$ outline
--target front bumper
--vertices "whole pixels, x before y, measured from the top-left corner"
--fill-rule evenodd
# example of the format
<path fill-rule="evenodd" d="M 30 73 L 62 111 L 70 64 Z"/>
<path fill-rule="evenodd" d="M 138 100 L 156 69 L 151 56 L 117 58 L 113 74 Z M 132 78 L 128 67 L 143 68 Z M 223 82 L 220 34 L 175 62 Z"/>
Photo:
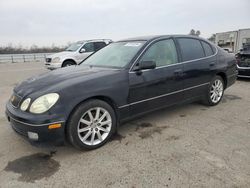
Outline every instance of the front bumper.
<path fill-rule="evenodd" d="M 62 63 L 56 63 L 48 62 L 50 63 L 46 62 L 45 65 L 46 68 L 50 70 L 52 70 L 57 69 L 62 67 Z"/>
<path fill-rule="evenodd" d="M 250 78 L 250 67 L 241 67 L 237 66 L 238 72 L 238 77 L 243 77 Z"/>
<path fill-rule="evenodd" d="M 33 144 L 55 145 L 56 146 L 64 144 L 65 136 L 64 128 L 65 126 L 65 121 L 61 119 L 50 119 L 36 118 L 36 122 L 32 122 L 34 121 L 31 119 L 35 117 L 30 118 L 27 116 L 37 116 L 32 114 L 26 115 L 26 117 L 22 117 L 21 112 L 18 112 L 18 109 L 14 109 L 9 102 L 8 102 L 6 106 L 6 116 L 12 127 L 17 133 L 25 137 L 26 138 Z M 49 125 L 56 124 L 61 124 L 61 127 L 56 129 L 48 129 Z"/>

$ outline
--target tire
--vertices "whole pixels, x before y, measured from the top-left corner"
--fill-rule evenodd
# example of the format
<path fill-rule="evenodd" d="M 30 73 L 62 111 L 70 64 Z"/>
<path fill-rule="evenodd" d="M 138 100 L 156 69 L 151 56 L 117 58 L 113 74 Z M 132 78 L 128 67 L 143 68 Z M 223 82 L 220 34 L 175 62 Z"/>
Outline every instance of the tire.
<path fill-rule="evenodd" d="M 75 65 L 75 63 L 73 61 L 67 60 L 63 62 L 62 67 L 65 67 Z"/>
<path fill-rule="evenodd" d="M 203 101 L 204 104 L 210 106 L 214 106 L 220 103 L 221 99 L 223 98 L 225 86 L 224 79 L 223 81 L 222 77 L 217 75 L 211 81 L 207 90 L 207 92 Z"/>
<path fill-rule="evenodd" d="M 70 142 L 73 146 L 79 149 L 83 149 L 88 150 L 95 149 L 105 144 L 111 137 L 115 131 L 117 122 L 115 113 L 113 108 L 107 103 L 101 100 L 90 100 L 85 102 L 79 106 L 77 108 L 70 117 L 67 126 L 67 135 Z M 99 116 L 97 115 L 99 110 Z"/>

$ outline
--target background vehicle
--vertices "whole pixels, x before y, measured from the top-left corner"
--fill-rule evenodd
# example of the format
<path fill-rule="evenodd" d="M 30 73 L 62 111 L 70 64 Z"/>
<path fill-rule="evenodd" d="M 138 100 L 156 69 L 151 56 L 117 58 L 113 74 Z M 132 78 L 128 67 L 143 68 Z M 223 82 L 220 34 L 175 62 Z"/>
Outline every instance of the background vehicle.
<path fill-rule="evenodd" d="M 164 36 L 133 38 L 113 43 L 89 57 L 84 63 L 76 67 L 70 67 L 50 72 L 27 80 L 15 87 L 13 95 L 7 104 L 6 111 L 8 119 L 16 131 L 33 141 L 40 142 L 63 142 L 66 134 L 69 141 L 76 147 L 82 149 L 95 149 L 105 144 L 116 130 L 119 124 L 132 118 L 158 109 L 181 103 L 202 100 L 206 105 L 215 106 L 221 101 L 225 89 L 232 85 L 237 77 L 236 58 L 222 49 L 201 38 L 183 35 L 178 36 Z"/>
<path fill-rule="evenodd" d="M 228 52 L 236 54 L 237 53 L 243 48 L 243 45 L 250 42 L 250 28 L 246 29 L 242 29 L 235 31 L 231 31 L 219 33 L 216 33 L 215 38 L 215 44 L 228 51 Z"/>
<path fill-rule="evenodd" d="M 81 41 L 71 44 L 65 51 L 53 54 L 54 55 L 49 56 L 45 59 L 46 63 L 45 64 L 48 69 L 54 69 L 78 64 L 88 57 L 88 56 L 104 47 L 112 42 L 110 39 L 97 39 L 95 40 L 91 40 Z"/>
<path fill-rule="evenodd" d="M 237 62 L 238 73 L 238 77 L 243 77 L 250 78 L 250 42 L 248 43 L 243 45 L 243 50 L 242 48 L 238 54 L 236 54 Z"/>

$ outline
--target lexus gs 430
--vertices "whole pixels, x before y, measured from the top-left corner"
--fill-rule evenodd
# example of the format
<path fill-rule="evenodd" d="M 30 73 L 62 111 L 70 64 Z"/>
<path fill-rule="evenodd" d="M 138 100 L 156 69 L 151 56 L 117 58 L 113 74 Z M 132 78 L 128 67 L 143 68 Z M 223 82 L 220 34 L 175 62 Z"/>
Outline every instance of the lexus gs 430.
<path fill-rule="evenodd" d="M 6 105 L 6 115 L 14 130 L 32 142 L 41 143 L 61 144 L 68 140 L 74 146 L 80 149 L 95 149 L 105 144 L 115 132 L 121 123 L 140 115 L 176 104 L 202 100 L 204 104 L 212 106 L 216 105 L 221 101 L 225 89 L 232 85 L 237 77 L 237 69 L 235 57 L 206 40 L 198 37 L 182 35 L 166 35 L 164 36 L 142 37 L 127 39 L 112 43 L 89 57 L 78 66 L 71 66 L 30 78 L 14 88 L 13 93 Z"/>

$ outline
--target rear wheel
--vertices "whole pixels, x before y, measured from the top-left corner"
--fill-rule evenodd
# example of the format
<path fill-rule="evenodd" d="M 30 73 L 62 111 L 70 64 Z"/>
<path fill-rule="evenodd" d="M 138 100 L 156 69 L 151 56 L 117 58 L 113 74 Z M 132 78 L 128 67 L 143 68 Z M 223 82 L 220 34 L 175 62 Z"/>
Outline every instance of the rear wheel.
<path fill-rule="evenodd" d="M 216 75 L 212 81 L 211 81 L 205 98 L 204 101 L 205 104 L 211 106 L 217 105 L 221 100 L 223 96 L 224 92 L 224 82 L 222 78 L 223 77 L 217 76 Z"/>
<path fill-rule="evenodd" d="M 103 101 L 99 100 L 91 100 L 84 103 L 77 108 L 72 115 L 68 123 L 67 130 L 68 137 L 70 142 L 76 147 L 80 149 L 95 149 L 105 144 L 109 139 L 115 131 L 116 127 L 116 118 L 115 113 L 113 109 L 110 105 Z"/>
<path fill-rule="evenodd" d="M 62 67 L 65 67 L 75 65 L 75 62 L 68 60 L 67 60 L 63 62 Z"/>

